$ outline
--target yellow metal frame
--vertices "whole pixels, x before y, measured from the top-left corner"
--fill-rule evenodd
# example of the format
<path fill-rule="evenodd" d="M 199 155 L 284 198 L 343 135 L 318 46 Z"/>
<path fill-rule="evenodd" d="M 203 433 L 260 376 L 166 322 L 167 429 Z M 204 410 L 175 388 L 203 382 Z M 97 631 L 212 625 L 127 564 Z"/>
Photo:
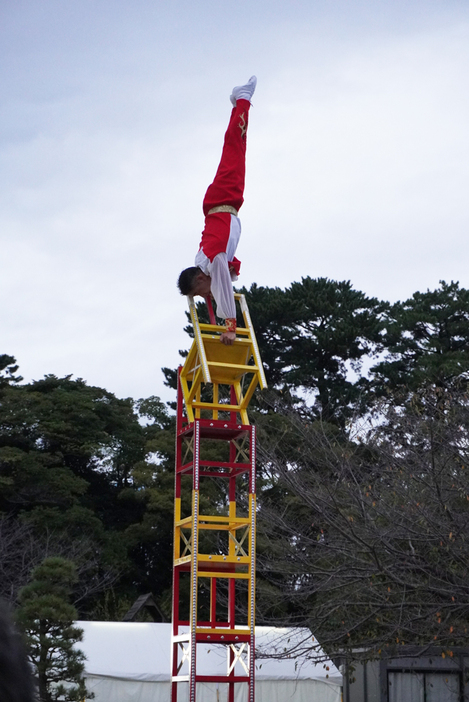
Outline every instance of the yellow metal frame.
<path fill-rule="evenodd" d="M 230 516 L 209 515 L 193 514 L 189 517 L 180 520 L 179 504 L 177 507 L 178 517 L 175 521 L 174 565 L 179 566 L 191 563 L 194 582 L 191 598 L 197 598 L 197 579 L 202 578 L 219 578 L 249 580 L 248 600 L 250 604 L 248 608 L 247 627 L 235 629 L 237 634 L 247 634 L 251 631 L 255 609 L 255 530 L 256 504 L 255 495 L 249 495 L 249 517 L 236 517 L 236 502 L 230 503 Z M 227 531 L 229 535 L 228 552 L 224 554 L 201 553 L 197 548 L 194 553 L 193 544 L 194 535 L 204 530 L 212 530 Z M 207 634 L 220 634 L 230 632 L 218 626 L 214 628 L 195 626 L 196 633 Z M 238 539 L 235 532 L 243 528 L 242 536 Z M 193 501 L 197 502 L 198 491 L 193 492 Z M 185 535 L 184 531 L 189 531 L 189 536 Z M 224 570 L 228 567 L 234 570 Z"/>
<path fill-rule="evenodd" d="M 196 682 L 212 676 L 197 676 L 197 645 L 207 643 L 227 646 L 227 676 L 213 675 L 214 682 L 226 680 L 229 702 L 235 701 L 235 686 L 241 682 L 248 682 L 248 702 L 254 702 L 255 660 L 255 561 L 256 525 L 255 464 L 256 433 L 254 426 L 250 426 L 247 409 L 257 387 L 266 388 L 266 380 L 255 335 L 245 297 L 240 294 L 234 294 L 245 324 L 239 328 L 233 346 L 220 343 L 220 336 L 225 330 L 225 326 L 200 323 L 193 298 L 188 298 L 190 313 L 194 331 L 194 340 L 179 377 L 176 442 L 174 533 L 172 669 L 171 702 L 177 702 L 178 683 L 188 683 L 188 702 L 197 702 Z M 227 481 L 229 503 L 227 512 L 221 515 L 201 513 L 200 508 L 206 479 L 221 479 Z M 229 445 L 229 458 L 207 460 L 201 456 L 201 441 L 219 441 Z M 190 584 L 189 618 L 180 618 L 180 575 L 189 574 Z M 210 589 L 210 605 L 208 618 L 199 619 L 198 594 L 201 578 Z M 190 517 L 183 513 L 181 499 L 184 475 L 192 478 L 192 500 Z M 227 595 L 226 614 L 220 617 L 217 608 L 217 580 L 224 581 Z M 236 509 L 239 490 L 250 497 L 248 512 L 239 517 Z M 243 598 L 247 595 L 247 615 L 238 620 L 239 613 L 236 606 L 240 593 Z M 203 531 L 220 533 L 215 545 L 208 539 L 200 539 Z M 227 455 L 226 450 L 218 455 Z"/>
<path fill-rule="evenodd" d="M 188 684 L 188 702 L 196 702 L 197 696 L 197 650 L 198 644 L 226 645 L 227 655 L 227 675 L 214 674 L 213 681 L 220 682 L 226 681 L 228 692 L 227 702 L 235 702 L 235 685 L 248 682 L 248 702 L 254 702 L 255 660 L 255 564 L 256 518 L 255 471 L 255 426 L 229 425 L 223 421 L 196 419 L 192 425 L 186 424 L 183 415 L 178 414 L 176 453 L 174 532 L 173 628 L 172 643 L 172 702 L 177 702 L 179 684 Z M 218 477 L 228 482 L 229 503 L 223 514 L 207 514 L 207 506 L 200 510 L 205 480 Z M 224 459 L 206 461 L 201 458 L 201 445 L 205 440 L 229 442 L 229 460 Z M 189 618 L 181 620 L 179 605 L 181 573 L 189 574 L 190 581 Z M 183 475 L 192 475 L 192 498 L 189 516 L 182 508 L 181 493 Z M 201 580 L 210 590 L 209 616 L 199 617 L 198 596 Z M 217 612 L 217 581 L 224 582 L 228 594 L 226 614 Z M 237 504 L 239 491 L 245 495 L 248 491 L 248 510 L 239 514 Z M 236 606 L 240 597 L 247 597 L 246 613 L 239 622 Z M 200 539 L 204 532 L 219 532 L 223 537 L 212 544 Z M 178 408 L 183 409 L 181 388 L 178 397 Z M 222 472 L 217 474 L 213 472 L 216 467 Z M 207 681 L 211 676 L 201 676 Z M 238 485 L 237 480 L 245 475 Z M 188 626 L 189 631 L 181 631 Z"/>
<path fill-rule="evenodd" d="M 207 416 L 213 419 L 219 419 L 219 412 L 238 412 L 242 424 L 249 424 L 247 409 L 254 392 L 258 386 L 262 389 L 267 386 L 258 346 L 245 297 L 241 294 L 235 294 L 235 300 L 239 303 L 245 326 L 237 329 L 237 337 L 233 345 L 220 344 L 220 336 L 225 330 L 225 326 L 200 323 L 193 298 L 188 296 L 190 313 L 194 331 L 194 340 L 181 372 L 180 378 L 188 421 L 193 422 L 195 418 Z M 229 399 L 223 400 L 220 391 L 223 385 L 230 389 Z M 251 376 L 247 388 L 242 388 L 247 376 Z"/>

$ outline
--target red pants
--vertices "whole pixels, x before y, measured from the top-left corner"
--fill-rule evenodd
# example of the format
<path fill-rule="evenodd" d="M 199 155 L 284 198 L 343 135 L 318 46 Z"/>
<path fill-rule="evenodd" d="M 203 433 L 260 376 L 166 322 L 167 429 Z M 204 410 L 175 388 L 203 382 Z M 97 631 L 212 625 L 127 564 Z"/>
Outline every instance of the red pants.
<path fill-rule="evenodd" d="M 206 216 L 209 210 L 220 205 L 229 205 L 239 210 L 244 200 L 246 141 L 250 103 L 248 100 L 240 99 L 232 111 L 228 127 L 225 136 L 221 160 L 213 182 L 208 188 L 203 201 L 203 211 Z"/>

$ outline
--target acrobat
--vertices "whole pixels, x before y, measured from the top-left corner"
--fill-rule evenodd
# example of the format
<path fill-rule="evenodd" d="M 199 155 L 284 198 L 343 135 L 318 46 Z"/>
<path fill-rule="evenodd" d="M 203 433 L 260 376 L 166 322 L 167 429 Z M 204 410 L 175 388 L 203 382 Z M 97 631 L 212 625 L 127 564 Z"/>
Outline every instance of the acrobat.
<path fill-rule="evenodd" d="M 233 344 L 236 338 L 236 310 L 232 282 L 237 280 L 240 268 L 240 262 L 235 256 L 241 232 L 241 224 L 237 214 L 244 201 L 246 142 L 249 111 L 257 80 L 253 75 L 245 85 L 235 87 L 230 97 L 233 107 L 228 127 L 225 136 L 221 160 L 213 182 L 208 188 L 203 201 L 203 210 L 205 217 L 205 224 L 199 249 L 195 259 L 195 265 L 182 271 L 178 280 L 178 286 L 181 294 L 207 297 L 211 296 L 215 299 L 217 316 L 225 319 L 226 331 L 220 335 L 220 342 L 229 345 Z"/>

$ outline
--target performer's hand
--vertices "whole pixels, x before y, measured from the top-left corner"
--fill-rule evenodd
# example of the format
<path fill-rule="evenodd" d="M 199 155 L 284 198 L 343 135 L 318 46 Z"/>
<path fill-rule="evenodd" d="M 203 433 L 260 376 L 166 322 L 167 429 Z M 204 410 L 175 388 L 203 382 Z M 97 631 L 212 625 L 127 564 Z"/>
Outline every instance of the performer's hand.
<path fill-rule="evenodd" d="M 225 344 L 226 345 L 232 345 L 236 339 L 236 335 L 235 332 L 225 332 L 221 334 L 220 339 L 221 343 Z"/>

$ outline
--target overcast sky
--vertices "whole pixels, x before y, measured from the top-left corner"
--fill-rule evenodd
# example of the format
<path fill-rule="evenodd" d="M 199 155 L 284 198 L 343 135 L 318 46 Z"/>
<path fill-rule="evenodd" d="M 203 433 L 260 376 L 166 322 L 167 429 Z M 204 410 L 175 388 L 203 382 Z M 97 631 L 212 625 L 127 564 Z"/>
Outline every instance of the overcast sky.
<path fill-rule="evenodd" d="M 203 225 L 201 199 L 216 170 L 229 113 L 231 88 L 256 74 L 259 80 L 251 111 L 245 201 L 241 214 L 243 233 L 237 255 L 243 262 L 240 285 L 286 286 L 306 276 L 347 280 L 366 294 L 393 301 L 453 279 L 469 288 L 469 3 L 465 0 L 237 0 L 4 0 L 0 4 L 0 99 L 3 107 L 0 128 L 0 352 L 15 355 L 26 381 L 49 373 L 81 377 L 122 397 L 173 396 L 163 385 L 162 366 L 175 367 L 188 340 L 184 333 L 186 301 L 174 287 L 180 269 L 193 263 Z"/>

